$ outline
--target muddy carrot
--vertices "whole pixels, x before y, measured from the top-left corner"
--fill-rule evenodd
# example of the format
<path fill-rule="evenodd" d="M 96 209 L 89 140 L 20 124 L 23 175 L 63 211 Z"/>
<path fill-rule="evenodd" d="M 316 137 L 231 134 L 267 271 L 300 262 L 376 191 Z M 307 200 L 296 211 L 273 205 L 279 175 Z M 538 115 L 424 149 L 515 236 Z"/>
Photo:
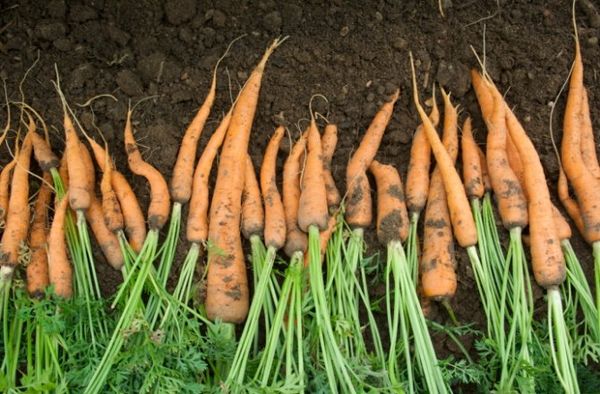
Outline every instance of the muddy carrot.
<path fill-rule="evenodd" d="M 364 228 L 370 226 L 372 219 L 372 204 L 369 183 L 366 175 L 366 171 L 376 154 L 384 134 L 386 128 L 393 114 L 393 108 L 399 96 L 399 90 L 396 90 L 390 101 L 386 102 L 375 116 L 365 134 L 359 146 L 351 158 L 347 166 L 346 173 L 347 192 L 348 196 L 346 204 L 346 221 L 350 226 Z"/>
<path fill-rule="evenodd" d="M 30 260 L 26 268 L 27 282 L 27 290 L 29 294 L 35 297 L 41 297 L 49 283 L 48 270 L 47 248 L 48 224 L 48 207 L 51 202 L 52 192 L 51 184 L 52 178 L 48 172 L 44 172 L 43 181 L 38 192 L 34 205 L 33 214 L 33 218 L 30 231 L 29 242 L 31 253 Z"/>
<path fill-rule="evenodd" d="M 337 143 L 337 126 L 334 124 L 328 124 L 324 130 L 321 140 L 323 155 L 323 161 L 324 169 L 323 171 L 327 194 L 327 200 L 330 211 L 335 210 L 339 205 L 341 198 L 339 191 L 335 183 L 331 170 L 331 164 L 333 156 Z"/>
<path fill-rule="evenodd" d="M 71 298 L 73 292 L 72 285 L 72 277 L 73 271 L 67 255 L 65 236 L 65 218 L 68 206 L 66 202 L 70 201 L 65 196 L 57 205 L 48 237 L 48 270 L 50 283 L 54 288 L 55 294 L 63 298 Z"/>
<path fill-rule="evenodd" d="M 284 164 L 282 179 L 282 188 L 284 211 L 286 219 L 286 226 L 287 232 L 284 250 L 289 257 L 293 256 L 295 252 L 303 252 L 307 246 L 307 236 L 298 226 L 298 206 L 301 193 L 300 184 L 300 178 L 302 158 L 306 147 L 306 136 L 304 133 L 297 142 L 293 146 Z"/>
<path fill-rule="evenodd" d="M 35 132 L 34 131 L 31 135 L 34 156 L 40 167 L 44 171 L 50 171 L 51 169 L 58 168 L 60 164 L 60 160 L 58 158 L 54 153 L 45 139 Z"/>
<path fill-rule="evenodd" d="M 264 239 L 266 247 L 272 247 L 276 249 L 280 249 L 285 245 L 286 235 L 286 226 L 284 209 L 280 194 L 277 187 L 276 178 L 277 155 L 282 137 L 284 136 L 285 130 L 284 126 L 279 126 L 275 131 L 268 144 L 264 154 L 260 172 L 260 181 L 265 213 L 265 220 Z"/>
<path fill-rule="evenodd" d="M 461 143 L 463 176 L 463 178 L 467 195 L 470 199 L 481 199 L 485 193 L 482 174 L 482 164 L 480 159 L 477 145 L 473 137 L 472 131 L 471 118 L 469 117 L 465 122 L 462 131 Z"/>
<path fill-rule="evenodd" d="M 382 245 L 386 246 L 393 241 L 399 241 L 404 242 L 408 236 L 409 226 L 408 214 L 406 209 L 405 200 L 402 183 L 399 173 L 393 166 L 380 163 L 376 159 L 370 163 L 369 169 L 375 178 L 377 190 L 377 234 L 378 240 Z"/>
<path fill-rule="evenodd" d="M 187 228 L 186 235 L 189 242 L 206 242 L 208 235 L 208 231 L 209 225 L 208 220 L 209 198 L 209 179 L 212 166 L 214 160 L 222 143 L 231 119 L 231 109 L 222 120 L 217 128 L 211 136 L 201 155 L 195 170 L 194 175 L 187 224 Z"/>

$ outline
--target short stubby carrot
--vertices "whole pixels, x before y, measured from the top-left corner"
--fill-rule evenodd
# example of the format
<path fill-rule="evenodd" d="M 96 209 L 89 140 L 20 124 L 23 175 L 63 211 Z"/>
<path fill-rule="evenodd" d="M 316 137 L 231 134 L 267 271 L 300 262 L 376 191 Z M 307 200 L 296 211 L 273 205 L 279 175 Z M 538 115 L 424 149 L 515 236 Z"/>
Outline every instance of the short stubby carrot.
<path fill-rule="evenodd" d="M 407 239 L 409 230 L 409 223 L 408 214 L 406 208 L 403 187 L 400 176 L 397 170 L 391 165 L 383 164 L 374 159 L 368 168 L 375 178 L 377 191 L 377 234 L 378 240 L 383 246 L 387 246 L 390 242 L 395 241 L 403 242 Z"/>
<path fill-rule="evenodd" d="M 285 245 L 286 235 L 286 224 L 283 204 L 277 187 L 276 178 L 276 174 L 277 156 L 280 144 L 285 132 L 284 126 L 279 126 L 275 131 L 269 142 L 265 151 L 260 171 L 260 182 L 263 199 L 265 215 L 264 236 L 265 246 L 280 249 Z"/>

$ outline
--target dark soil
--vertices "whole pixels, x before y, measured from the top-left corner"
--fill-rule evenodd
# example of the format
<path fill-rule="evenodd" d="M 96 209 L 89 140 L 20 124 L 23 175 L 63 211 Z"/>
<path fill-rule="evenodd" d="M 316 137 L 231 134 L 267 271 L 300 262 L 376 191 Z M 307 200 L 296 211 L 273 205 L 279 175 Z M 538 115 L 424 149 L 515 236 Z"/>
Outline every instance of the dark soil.
<path fill-rule="evenodd" d="M 240 1 L 148 0 L 28 1 L 0 1 L 0 75 L 7 81 L 9 97 L 18 101 L 18 86 L 26 71 L 40 57 L 22 86 L 26 101 L 42 113 L 51 128 L 56 151 L 62 150 L 61 107 L 51 82 L 56 64 L 66 96 L 89 132 L 96 134 L 95 123 L 109 142 L 119 168 L 127 174 L 142 202 L 147 203 L 147 184 L 127 171 L 124 155 L 122 131 L 128 102 L 152 95 L 156 98 L 139 105 L 134 114 L 135 129 L 145 157 L 165 174 L 170 174 L 182 134 L 208 90 L 211 69 L 230 41 L 243 33 L 248 35 L 234 45 L 219 71 L 218 99 L 200 145 L 204 145 L 210 133 L 270 41 L 281 34 L 290 36 L 271 58 L 264 80 L 250 148 L 255 164 L 259 163 L 268 139 L 277 124 L 285 124 L 295 137 L 309 116 L 308 106 L 311 96 L 322 93 L 329 102 L 316 98 L 312 107 L 339 125 L 339 143 L 332 168 L 340 190 L 344 190 L 344 165 L 380 104 L 399 86 L 402 93 L 378 155 L 379 161 L 395 164 L 405 175 L 412 133 L 418 118 L 410 95 L 409 50 L 414 53 L 422 96 L 431 94 L 431 84 L 438 81 L 462 107 L 462 119 L 471 114 L 479 141 L 486 135 L 470 84 L 469 69 L 478 65 L 470 46 L 482 55 L 485 30 L 486 66 L 515 109 L 539 151 L 552 190 L 557 177 L 557 162 L 549 138 L 549 114 L 554 98 L 568 75 L 573 49 L 570 1 L 549 0 L 544 2 L 444 0 L 446 17 L 441 17 L 436 0 L 345 2 L 337 1 Z M 600 56 L 598 17 L 579 10 L 578 22 L 586 69 L 586 80 L 592 104 L 600 99 L 597 75 Z M 458 255 L 459 287 L 452 304 L 461 322 L 483 322 L 473 276 L 465 254 Z M 105 292 L 113 291 L 119 276 L 105 264 L 98 265 Z M 591 252 L 578 235 L 572 240 L 586 271 L 591 272 Z M 74 106 L 102 93 L 113 94 L 119 101 L 103 99 L 94 102 L 92 111 Z M 373 231 L 367 231 L 369 255 L 380 250 Z M 564 96 L 557 103 L 557 118 L 562 118 Z M 439 343 L 440 352 L 454 352 L 452 345 Z M 0 160 L 3 164 L 9 157 L 6 147 L 2 147 Z M 600 120 L 600 110 L 593 106 L 593 120 Z M 445 319 L 445 312 L 439 311 L 437 319 Z"/>

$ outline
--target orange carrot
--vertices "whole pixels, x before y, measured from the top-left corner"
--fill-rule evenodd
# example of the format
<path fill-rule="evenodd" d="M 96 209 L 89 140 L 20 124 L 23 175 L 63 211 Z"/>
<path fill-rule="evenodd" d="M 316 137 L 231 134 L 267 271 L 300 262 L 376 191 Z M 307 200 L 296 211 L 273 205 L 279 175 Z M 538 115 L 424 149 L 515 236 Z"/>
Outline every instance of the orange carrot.
<path fill-rule="evenodd" d="M 407 176 L 406 181 L 406 198 L 408 211 L 410 215 L 417 214 L 421 212 L 425 206 L 427 199 L 429 183 L 429 175 L 431 163 L 431 149 L 421 123 L 417 128 L 414 134 L 411 149 Z M 429 117 L 434 127 L 437 127 L 439 122 L 439 113 L 434 92 L 432 96 L 432 102 L 433 106 Z"/>
<path fill-rule="evenodd" d="M 16 159 L 12 159 L 8 164 L 6 164 L 0 173 L 0 224 L 4 225 L 6 215 L 8 208 L 10 193 L 10 185 L 12 172 L 16 164 Z"/>
<path fill-rule="evenodd" d="M 93 197 L 89 208 L 85 213 L 87 221 L 93 233 L 95 238 L 107 261 L 114 269 L 119 270 L 123 267 L 124 260 L 118 237 L 106 226 L 101 202 L 97 198 Z"/>
<path fill-rule="evenodd" d="M 582 106 L 581 113 L 582 111 L 581 138 L 581 151 L 582 159 L 588 169 L 596 178 L 600 178 L 600 167 L 598 161 L 594 139 L 593 129 L 590 112 L 587 90 L 584 87 L 583 91 Z"/>
<path fill-rule="evenodd" d="M 260 188 L 256 175 L 253 163 L 251 158 L 247 153 L 246 160 L 244 186 L 242 200 L 241 227 L 241 231 L 245 238 L 249 240 L 253 236 L 262 236 L 264 232 L 265 217 Z"/>
<path fill-rule="evenodd" d="M 247 151 L 252 124 L 256 110 L 262 77 L 267 62 L 273 51 L 282 41 L 276 40 L 267 50 L 261 60 L 248 79 L 234 106 L 229 128 L 224 142 L 209 217 L 209 241 L 215 245 L 215 253 L 209 248 L 209 267 L 207 277 L 207 286 L 206 309 L 208 317 L 213 320 L 218 319 L 230 323 L 241 323 L 248 313 L 249 295 L 245 264 L 239 231 L 241 211 L 241 200 L 244 181 L 246 163 L 240 158 Z"/>
<path fill-rule="evenodd" d="M 285 130 L 284 126 L 279 126 L 275 131 L 269 142 L 265 151 L 260 172 L 260 181 L 263 198 L 265 214 L 265 220 L 264 239 L 266 247 L 272 247 L 276 249 L 280 249 L 285 245 L 286 235 L 286 226 L 284 209 L 280 194 L 277 187 L 276 178 L 277 155 L 282 137 L 284 136 Z"/>
<path fill-rule="evenodd" d="M 347 223 L 351 226 L 364 228 L 369 226 L 372 220 L 372 204 L 369 183 L 366 175 L 366 171 L 376 154 L 384 134 L 386 128 L 392 116 L 395 103 L 399 96 L 399 90 L 396 90 L 390 101 L 386 102 L 375 116 L 364 136 L 359 146 L 351 158 L 347 166 L 346 173 L 347 192 L 348 196 L 345 215 Z"/>
<path fill-rule="evenodd" d="M 314 225 L 321 231 L 326 229 L 329 216 L 328 211 L 325 184 L 323 174 L 322 151 L 320 135 L 314 118 L 312 117 L 307 136 L 307 150 L 304 170 L 301 182 L 301 192 L 298 209 L 298 225 L 301 230 L 308 232 L 309 227 Z"/>
<path fill-rule="evenodd" d="M 558 195 L 561 202 L 563 206 L 566 210 L 568 215 L 572 219 L 576 226 L 578 230 L 584 237 L 586 236 L 584 226 L 583 220 L 581 216 L 581 212 L 578 205 L 576 200 L 571 197 L 569 193 L 567 179 L 561 166 L 559 170 L 559 175 L 557 185 Z M 588 238 L 585 240 L 589 242 Z"/>
<path fill-rule="evenodd" d="M 67 255 L 64 226 L 65 224 L 65 218 L 68 206 L 69 198 L 63 198 L 57 205 L 48 237 L 48 271 L 50 284 L 54 287 L 55 294 L 63 298 L 71 298 L 73 292 L 72 285 L 72 277 L 73 271 Z"/>
<path fill-rule="evenodd" d="M 385 246 L 394 241 L 404 242 L 408 238 L 409 226 L 408 214 L 406 209 L 405 200 L 401 179 L 397 170 L 392 166 L 379 163 L 377 160 L 373 160 L 370 165 L 369 169 L 375 178 L 377 190 L 377 236 L 380 243 Z"/>
<path fill-rule="evenodd" d="M 106 160 L 100 186 L 102 198 L 101 205 L 101 212 L 103 217 L 103 221 L 110 232 L 115 233 L 124 230 L 124 219 L 122 210 L 116 194 L 112 184 L 112 179 L 113 167 L 109 160 L 109 156 L 105 154 Z M 108 149 L 105 146 L 105 151 Z"/>
<path fill-rule="evenodd" d="M 478 70 L 472 69 L 471 74 L 472 83 L 479 105 L 482 115 L 483 120 L 487 123 L 494 113 L 494 99 L 489 90 L 487 83 L 479 72 Z"/>
<path fill-rule="evenodd" d="M 49 171 L 52 169 L 56 168 L 60 165 L 60 161 L 51 149 L 48 143 L 45 139 L 35 132 L 33 132 L 31 136 L 34 156 L 40 167 L 44 171 Z"/>
<path fill-rule="evenodd" d="M 414 66 L 411 54 L 411 65 L 413 69 L 413 94 L 415 103 L 420 116 L 423 123 L 425 132 L 435 158 L 442 177 L 447 197 L 447 201 L 451 218 L 454 234 L 458 242 L 462 247 L 466 248 L 477 244 L 477 234 L 474 221 L 466 194 L 458 173 L 450 156 L 444 147 L 432 123 L 419 102 Z"/>
<path fill-rule="evenodd" d="M 0 266 L 16 266 L 19 261 L 19 252 L 21 247 L 26 240 L 28 233 L 30 217 L 30 210 L 28 201 L 29 197 L 29 174 L 30 158 L 32 150 L 31 139 L 28 132 L 16 159 L 16 164 L 14 168 L 11 182 L 10 193 L 6 215 L 4 230 L 0 244 Z M 30 121 L 29 130 L 32 133 L 35 125 Z"/>
<path fill-rule="evenodd" d="M 556 227 L 558 236 L 561 241 L 571 238 L 572 234 L 570 226 L 564 217 L 555 205 L 552 205 L 553 211 L 553 215 L 554 223 Z"/>
<path fill-rule="evenodd" d="M 63 107 L 64 115 L 64 126 L 66 138 L 65 141 L 65 152 L 69 178 L 69 203 L 71 208 L 76 211 L 84 211 L 89 207 L 91 198 L 90 194 L 88 177 L 89 173 L 88 168 L 82 157 L 81 144 L 71 119 L 68 114 L 66 106 Z"/>
<path fill-rule="evenodd" d="M 471 199 L 481 199 L 485 193 L 482 174 L 482 164 L 479 155 L 478 148 L 472 133 L 471 119 L 469 116 L 464 123 L 462 131 L 461 143 L 463 176 L 467 196 Z"/>
<path fill-rule="evenodd" d="M 150 188 L 150 203 L 148 209 L 148 222 L 150 229 L 161 229 L 168 219 L 170 207 L 170 199 L 168 186 L 163 176 L 159 171 L 144 160 L 137 146 L 133 132 L 131 121 L 132 110 L 130 108 L 127 113 L 126 124 L 124 131 L 124 138 L 125 146 L 128 158 L 128 164 L 131 171 L 137 175 L 145 177 L 149 184 Z"/>
<path fill-rule="evenodd" d="M 35 297 L 41 297 L 49 283 L 48 271 L 47 248 L 47 235 L 48 206 L 51 202 L 52 192 L 51 184 L 52 178 L 48 172 L 44 172 L 43 181 L 38 192 L 34 205 L 33 218 L 30 231 L 29 242 L 31 257 L 26 269 L 27 281 L 27 290 L 29 294 Z"/>
<path fill-rule="evenodd" d="M 491 182 L 489 175 L 487 163 L 487 160 L 483 151 L 478 145 L 477 149 L 480 160 L 481 166 L 482 178 L 485 192 L 488 193 L 492 191 L 492 187 Z"/>
<path fill-rule="evenodd" d="M 230 110 L 223 119 L 209 140 L 201 155 L 195 170 L 193 180 L 191 197 L 187 223 L 187 231 L 186 235 L 188 241 L 197 243 L 206 242 L 208 235 L 208 231 L 209 225 L 208 220 L 209 198 L 209 179 L 212 166 L 214 160 L 222 143 L 231 119 L 231 115 L 232 111 Z"/>
<path fill-rule="evenodd" d="M 333 156 L 337 143 L 337 126 L 334 124 L 328 124 L 325 128 L 321 140 L 323 155 L 323 164 L 324 168 L 323 173 L 326 186 L 328 206 L 331 212 L 336 209 L 340 205 L 341 197 L 331 171 L 331 164 Z"/>
<path fill-rule="evenodd" d="M 301 192 L 300 185 L 300 176 L 302 159 L 306 146 L 306 136 L 304 133 L 297 142 L 293 146 L 284 164 L 282 188 L 284 211 L 286 219 L 286 227 L 287 231 L 286 238 L 286 244 L 284 248 L 285 253 L 290 257 L 296 252 L 303 251 L 307 248 L 307 236 L 298 226 L 298 209 Z"/>

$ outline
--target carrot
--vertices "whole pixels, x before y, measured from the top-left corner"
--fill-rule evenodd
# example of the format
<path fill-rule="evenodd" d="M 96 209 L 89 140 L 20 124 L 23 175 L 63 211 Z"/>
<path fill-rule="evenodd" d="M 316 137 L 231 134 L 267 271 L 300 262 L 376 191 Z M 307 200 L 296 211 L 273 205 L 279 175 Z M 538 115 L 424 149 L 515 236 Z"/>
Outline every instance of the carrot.
<path fill-rule="evenodd" d="M 0 173 L 0 222 L 2 228 L 5 223 L 5 218 L 8 208 L 10 193 L 10 185 L 12 172 L 16 164 L 16 159 L 12 159 L 8 164 L 6 164 Z"/>
<path fill-rule="evenodd" d="M 494 99 L 490 92 L 486 82 L 481 74 L 476 70 L 472 68 L 471 75 L 472 83 L 479 105 L 482 115 L 483 120 L 487 123 L 489 119 L 493 117 L 494 111 Z"/>
<path fill-rule="evenodd" d="M 32 150 L 31 139 L 28 132 L 17 156 L 10 187 L 10 195 L 6 214 L 5 225 L 0 245 L 0 266 L 4 266 L 15 267 L 19 261 L 19 252 L 22 245 L 26 240 L 28 234 L 30 215 L 30 210 L 28 202 L 29 196 L 29 174 L 30 158 Z M 31 121 L 28 128 L 31 133 L 35 126 Z"/>
<path fill-rule="evenodd" d="M 439 138 L 431 121 L 426 114 L 419 102 L 416 81 L 416 76 L 411 53 L 411 65 L 413 73 L 412 77 L 413 81 L 413 94 L 415 103 L 420 116 L 423 123 L 425 132 L 435 158 L 442 177 L 447 197 L 448 206 L 455 236 L 458 242 L 462 247 L 467 248 L 477 244 L 477 235 L 474 221 L 466 194 L 460 178 L 451 158 Z"/>
<path fill-rule="evenodd" d="M 239 233 L 241 202 L 246 163 L 239 158 L 247 151 L 252 124 L 257 105 L 261 82 L 266 64 L 273 51 L 278 47 L 283 40 L 275 40 L 266 51 L 258 65 L 251 74 L 239 95 L 234 107 L 230 124 L 223 146 L 209 218 L 209 241 L 215 245 L 219 253 L 212 253 L 209 248 L 209 267 L 207 277 L 206 311 L 210 320 L 219 319 L 229 323 L 240 323 L 247 315 L 249 303 L 248 287 L 243 253 Z"/>
<path fill-rule="evenodd" d="M 145 177 L 149 184 L 150 188 L 150 203 L 148 209 L 148 222 L 150 229 L 161 229 L 166 222 L 169 215 L 170 201 L 169 190 L 166 181 L 159 171 L 144 160 L 137 146 L 133 132 L 131 121 L 132 110 L 130 108 L 127 113 L 126 123 L 124 131 L 124 141 L 128 159 L 128 164 L 131 171 L 137 175 Z"/>
<path fill-rule="evenodd" d="M 139 252 L 141 249 L 146 237 L 146 230 L 145 219 L 135 193 L 126 179 L 120 172 L 113 168 L 110 170 L 111 174 L 111 185 L 116 195 L 120 205 L 126 232 L 129 243 L 134 251 Z M 106 163 L 110 162 L 109 157 L 106 152 L 98 143 L 91 139 L 88 139 L 98 165 L 103 172 L 106 171 Z M 107 213 L 105 211 L 105 222 Z"/>
<path fill-rule="evenodd" d="M 69 175 L 69 202 L 72 209 L 76 211 L 84 211 L 89 207 L 91 198 L 89 188 L 90 180 L 87 178 L 89 174 L 87 163 L 82 159 L 81 144 L 68 112 L 66 105 L 63 102 L 64 120 L 64 126 L 66 138 L 65 141 L 65 151 L 67 167 Z"/>
<path fill-rule="evenodd" d="M 106 159 L 100 185 L 101 195 L 102 195 L 101 208 L 102 219 L 109 231 L 115 233 L 124 230 L 124 219 L 122 210 L 116 193 L 112 185 L 112 179 L 113 167 L 109 160 L 109 156 L 105 155 Z M 108 149 L 105 145 L 105 151 Z"/>
<path fill-rule="evenodd" d="M 301 190 L 298 209 L 298 226 L 302 231 L 307 232 L 310 226 L 315 226 L 320 230 L 326 230 L 329 216 L 327 204 L 326 191 L 323 174 L 323 164 L 321 160 L 322 151 L 320 135 L 314 118 L 312 117 L 307 136 L 307 150 L 303 175 L 301 181 Z"/>
<path fill-rule="evenodd" d="M 264 235 L 265 245 L 270 248 L 280 249 L 285 245 L 286 235 L 286 226 L 284 209 L 280 194 L 277 188 L 276 179 L 276 173 L 277 155 L 280 143 L 285 131 L 284 126 L 279 126 L 275 131 L 269 142 L 265 151 L 260 172 L 260 181 L 263 198 L 265 214 L 265 226 Z"/>
<path fill-rule="evenodd" d="M 437 165 L 432 174 L 429 189 L 429 194 L 425 211 L 424 225 L 423 248 L 420 266 L 422 289 L 424 295 L 437 300 L 449 299 L 456 293 L 457 281 L 455 269 L 454 248 L 450 216 L 442 174 L 440 169 Z M 455 163 L 458 151 L 457 120 L 457 111 L 450 101 L 450 97 L 443 92 L 445 104 L 444 117 L 443 144 L 451 160 L 452 166 Z"/>
<path fill-rule="evenodd" d="M 101 202 L 95 197 L 93 197 L 90 206 L 85 214 L 96 240 L 105 257 L 107 262 L 116 270 L 121 270 L 124 263 L 124 259 L 118 238 L 106 225 Z"/>
<path fill-rule="evenodd" d="M 306 134 L 303 134 L 297 142 L 293 146 L 284 164 L 283 171 L 283 175 L 282 188 L 284 211 L 286 219 L 286 227 L 287 231 L 286 238 L 286 244 L 283 251 L 291 258 L 296 252 L 303 252 L 307 247 L 307 235 L 298 226 L 298 209 L 301 192 L 300 185 L 300 176 L 302 159 L 306 146 Z"/>
<path fill-rule="evenodd" d="M 219 61 L 213 71 L 212 79 L 208 94 L 184 134 L 172 173 L 170 189 L 173 201 L 183 204 L 188 202 L 192 194 L 193 174 L 197 148 L 198 143 L 211 109 L 215 100 L 217 80 L 217 69 Z"/>
<path fill-rule="evenodd" d="M 600 193 L 596 192 L 600 189 L 600 180 L 593 177 L 593 173 L 587 168 L 582 155 L 581 142 L 582 138 L 581 131 L 583 120 L 582 111 L 583 103 L 583 66 L 578 40 L 576 46 L 575 58 L 569 86 L 569 91 L 565 111 L 561 149 L 562 165 L 565 173 L 574 190 L 579 206 L 581 215 L 584 225 L 585 238 L 592 243 L 600 240 Z"/>
<path fill-rule="evenodd" d="M 33 218 L 30 231 L 29 242 L 31 257 L 26 269 L 27 281 L 27 290 L 29 294 L 35 297 L 41 297 L 49 283 L 48 270 L 48 262 L 46 249 L 47 245 L 47 235 L 48 207 L 51 201 L 52 193 L 51 183 L 53 179 L 48 172 L 44 172 L 43 179 L 34 204 Z"/>
<path fill-rule="evenodd" d="M 571 197 L 569 193 L 568 186 L 568 182 L 562 166 L 559 170 L 559 175 L 557 185 L 558 195 L 561 202 L 563 206 L 566 210 L 569 216 L 573 221 L 579 231 L 585 238 L 586 236 L 583 220 L 581 216 L 581 212 L 576 200 Z M 589 241 L 586 237 L 586 241 L 590 242 Z"/>
<path fill-rule="evenodd" d="M 359 146 L 351 158 L 347 166 L 346 173 L 346 178 L 348 199 L 346 205 L 346 221 L 350 226 L 364 228 L 369 226 L 372 220 L 371 197 L 369 183 L 366 174 L 366 170 L 374 158 L 381 142 L 386 128 L 392 116 L 394 106 L 399 96 L 399 90 L 396 90 L 390 101 L 386 102 L 375 116 L 365 134 Z"/>
<path fill-rule="evenodd" d="M 209 183 L 209 179 L 212 166 L 214 160 L 222 143 L 231 119 L 231 109 L 225 116 L 217 128 L 212 135 L 202 153 L 195 170 L 194 175 L 187 224 L 187 240 L 191 242 L 206 242 L 208 234 Z"/>
<path fill-rule="evenodd" d="M 379 242 L 386 247 L 391 241 L 398 241 L 403 242 L 407 239 L 409 230 L 409 223 L 402 183 L 398 172 L 393 166 L 380 163 L 376 159 L 370 163 L 369 169 L 375 178 L 377 190 L 377 235 Z"/>
<path fill-rule="evenodd" d="M 71 298 L 73 293 L 72 278 L 73 271 L 67 255 L 65 236 L 65 218 L 68 206 L 66 202 L 71 201 L 67 198 L 63 198 L 57 205 L 48 237 L 48 271 L 50 284 L 54 287 L 54 291 L 57 296 L 64 298 Z"/>
<path fill-rule="evenodd" d="M 431 163 L 431 149 L 421 123 L 417 128 L 413 137 L 406 181 L 406 198 L 409 215 L 412 216 L 421 212 L 425 206 L 427 199 L 429 183 L 429 175 Z M 439 114 L 434 91 L 432 98 L 433 106 L 429 117 L 434 127 L 437 127 L 439 120 Z"/>
<path fill-rule="evenodd" d="M 250 240 L 254 236 L 262 236 L 264 229 L 265 215 L 262 200 L 260 186 L 256 176 L 254 166 L 251 158 L 247 153 L 246 158 L 244 186 L 242 198 L 241 229 L 242 233 L 246 239 Z"/>
<path fill-rule="evenodd" d="M 523 173 L 523 167 L 522 162 L 517 149 L 515 146 L 509 131 L 507 134 L 506 147 L 506 153 L 509 164 L 510 167 L 517 178 L 522 188 L 524 184 Z"/>
<path fill-rule="evenodd" d="M 589 171 L 593 174 L 595 178 L 600 178 L 600 167 L 598 162 L 591 118 L 587 91 L 584 87 L 583 91 L 582 106 L 581 113 L 582 111 L 581 138 L 581 151 L 582 159 Z"/>
<path fill-rule="evenodd" d="M 34 156 L 40 167 L 43 171 L 50 171 L 51 169 L 58 168 L 60 164 L 60 160 L 58 158 L 54 153 L 45 139 L 35 132 L 33 132 L 31 136 Z"/>
<path fill-rule="evenodd" d="M 553 217 L 554 223 L 556 227 L 558 236 L 561 241 L 570 239 L 572 235 L 570 226 L 562 214 L 554 204 L 552 205 L 553 213 Z"/>
<path fill-rule="evenodd" d="M 323 155 L 322 154 L 324 168 L 323 173 L 326 186 L 328 208 L 332 211 L 336 209 L 339 205 L 341 200 L 341 196 L 333 178 L 331 170 L 331 164 L 333 156 L 337 143 L 337 126 L 334 124 L 328 124 L 325 128 L 321 140 Z"/>
<path fill-rule="evenodd" d="M 508 133 L 505 118 L 505 105 L 499 92 L 491 92 L 492 88 L 487 87 L 494 99 L 494 109 L 493 113 L 486 121 L 488 130 L 486 159 L 491 182 L 494 191 L 498 200 L 498 209 L 505 228 L 510 229 L 517 227 L 524 228 L 527 224 L 527 203 L 520 183 L 518 178 L 510 167 L 507 154 L 507 137 Z M 482 85 L 482 89 L 486 86 Z"/>
<path fill-rule="evenodd" d="M 85 187 L 87 191 L 91 198 L 95 197 L 95 181 L 96 179 L 95 174 L 95 170 L 93 162 L 90 153 L 88 149 L 84 144 L 80 142 L 80 158 L 84 166 L 86 173 L 85 179 L 86 181 Z"/>
<path fill-rule="evenodd" d="M 562 253 L 560 241 L 554 220 L 553 209 L 543 169 L 535 148 L 514 114 L 507 107 L 506 117 L 507 127 L 522 160 L 524 185 L 527 191 L 528 198 L 529 222 L 531 245 L 532 266 L 536 282 L 544 288 L 550 288 L 559 285 L 564 281 L 566 274 L 565 261 Z M 503 100 L 496 90 L 494 95 L 495 101 Z"/>
<path fill-rule="evenodd" d="M 65 185 L 69 185 L 69 178 L 67 160 L 66 155 L 63 151 L 63 154 L 61 158 L 60 165 L 58 169 L 59 175 L 62 181 Z"/>
<path fill-rule="evenodd" d="M 464 123 L 462 131 L 461 143 L 463 176 L 465 188 L 467 195 L 470 199 L 481 199 L 485 193 L 482 174 L 482 164 L 480 159 L 477 145 L 473 137 L 472 130 L 471 119 L 469 116 Z"/>

